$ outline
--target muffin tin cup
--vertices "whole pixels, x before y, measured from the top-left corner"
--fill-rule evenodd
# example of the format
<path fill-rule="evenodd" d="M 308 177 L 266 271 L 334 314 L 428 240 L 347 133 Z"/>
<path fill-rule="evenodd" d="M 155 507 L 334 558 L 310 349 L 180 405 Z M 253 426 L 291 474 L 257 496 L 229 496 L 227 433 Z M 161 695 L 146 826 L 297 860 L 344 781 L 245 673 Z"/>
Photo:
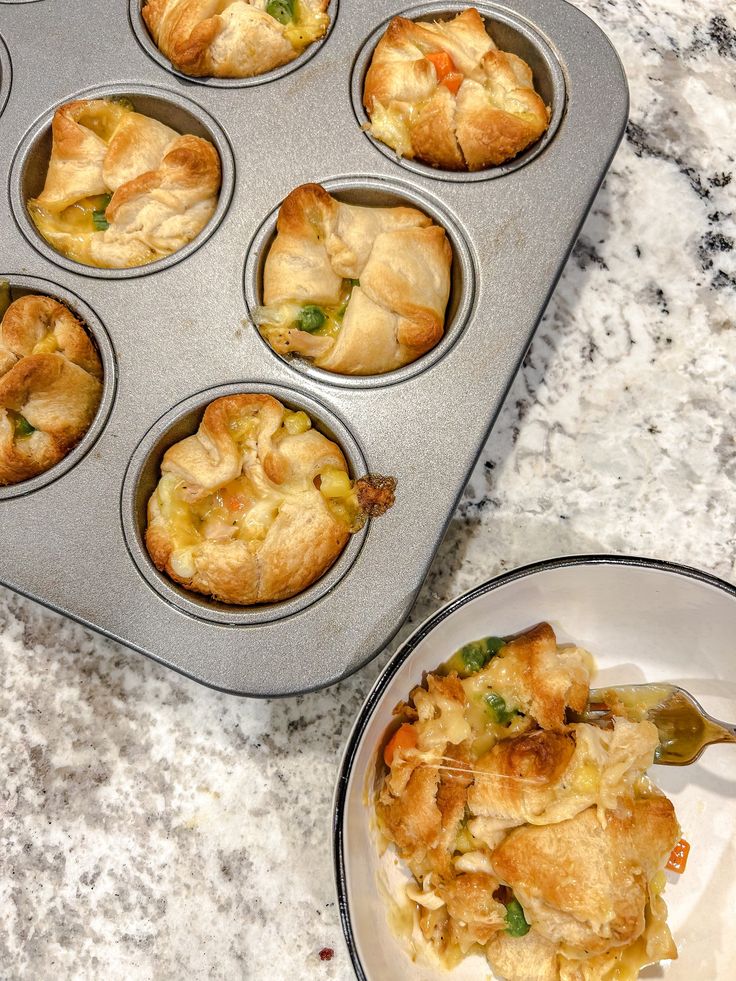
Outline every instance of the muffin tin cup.
<path fill-rule="evenodd" d="M 114 350 L 106 329 L 94 311 L 74 293 L 54 283 L 34 277 L 0 272 L 0 280 L 9 282 L 13 301 L 27 294 L 38 294 L 51 297 L 66 306 L 80 319 L 94 342 L 102 364 L 103 374 L 103 391 L 99 407 L 89 428 L 78 444 L 58 463 L 35 477 L 7 486 L 0 486 L 0 501 L 29 494 L 40 489 L 64 476 L 78 464 L 94 445 L 104 428 L 114 402 L 117 383 L 117 364 Z"/>
<path fill-rule="evenodd" d="M 553 139 L 564 115 L 566 100 L 565 76 L 557 55 L 549 42 L 530 21 L 508 9 L 482 0 L 473 3 L 443 2 L 439 1 L 413 7 L 401 12 L 401 16 L 414 21 L 448 20 L 470 6 L 474 6 L 484 17 L 494 41 L 501 50 L 511 50 L 522 57 L 533 70 L 535 87 L 551 112 L 548 128 L 542 137 L 519 155 L 503 164 L 476 171 L 455 171 L 432 167 L 419 161 L 399 156 L 394 149 L 365 132 L 365 137 L 382 153 L 406 169 L 420 176 L 454 182 L 481 181 L 503 176 L 521 168 L 541 154 Z M 370 124 L 370 118 L 363 104 L 363 92 L 365 79 L 374 51 L 392 18 L 389 18 L 372 32 L 364 42 L 353 65 L 351 80 L 351 100 L 358 124 L 365 130 Z"/>
<path fill-rule="evenodd" d="M 536 148 L 533 161 L 469 176 L 404 165 L 389 151 L 379 153 L 362 131 L 350 97 L 366 42 L 395 15 L 408 13 L 401 0 L 342 0 L 329 38 L 315 46 L 308 64 L 292 63 L 280 78 L 230 86 L 177 77 L 146 53 L 130 28 L 127 5 L 111 0 L 91 4 L 57 2 L 3 7 L 2 34 L 14 59 L 39 35 L 55 37 L 52 68 L 17 73 L 2 120 L 0 171 L 9 174 L 13 221 L 0 222 L 0 253 L 14 256 L 13 268 L 61 285 L 97 312 L 113 340 L 120 374 L 113 407 L 91 453 L 43 490 L 5 500 L 1 509 L 0 582 L 204 684 L 229 692 L 260 697 L 293 695 L 329 685 L 357 670 L 386 645 L 408 615 L 456 506 L 624 131 L 629 103 L 619 58 L 599 28 L 578 9 L 559 0 L 512 0 L 513 9 L 482 2 L 478 9 L 497 24 L 498 42 L 520 55 L 533 49 L 536 69 L 561 125 Z M 152 565 L 143 542 L 146 497 L 157 483 L 159 461 L 168 444 L 194 430 L 206 403 L 227 391 L 270 391 L 290 405 L 304 408 L 345 449 L 355 472 L 370 470 L 398 478 L 394 507 L 354 538 L 324 577 L 297 597 L 270 606 L 231 607 L 181 589 Z M 261 269 L 280 203 L 296 187 L 310 181 L 356 204 L 413 204 L 446 228 L 454 253 L 453 285 L 445 336 L 439 345 L 408 366 L 382 376 L 342 376 L 282 358 L 269 347 L 247 317 L 259 298 Z M 77 96 L 128 94 L 140 110 L 213 139 L 222 157 L 224 180 L 216 217 L 188 247 L 156 263 L 128 270 L 102 270 L 68 261 L 40 239 L 25 210 L 26 198 L 41 190 L 50 146 L 51 108 Z M 459 3 L 409 7 L 411 16 L 456 14 Z M 88 39 L 102 29 L 111 44 L 91 45 Z M 64 549 L 63 575 L 55 561 Z"/>
<path fill-rule="evenodd" d="M 232 149 L 223 129 L 207 111 L 179 93 L 134 82 L 99 86 L 71 94 L 61 100 L 43 115 L 26 134 L 16 152 L 10 171 L 10 197 L 13 214 L 22 233 L 33 247 L 44 257 L 59 266 L 81 275 L 107 279 L 124 279 L 152 274 L 168 268 L 190 256 L 212 236 L 225 216 L 232 198 L 235 182 L 235 167 Z M 181 133 L 189 133 L 206 138 L 215 146 L 220 157 L 222 176 L 220 192 L 215 211 L 209 221 L 196 237 L 176 252 L 147 264 L 124 268 L 102 268 L 84 264 L 68 258 L 51 246 L 36 228 L 28 212 L 27 201 L 43 191 L 51 150 L 51 124 L 55 111 L 62 105 L 78 99 L 92 99 L 118 96 L 130 98 L 136 110 L 157 119 Z"/>
<path fill-rule="evenodd" d="M 122 487 L 121 510 L 122 527 L 131 557 L 142 576 L 163 599 L 190 615 L 219 624 L 243 626 L 268 622 L 290 616 L 311 605 L 336 586 L 352 566 L 365 541 L 369 525 L 352 535 L 334 564 L 313 584 L 293 597 L 282 601 L 246 607 L 223 603 L 184 589 L 155 567 L 145 546 L 145 532 L 147 521 L 147 504 L 161 477 L 160 464 L 166 450 L 176 442 L 196 432 L 206 407 L 215 399 L 240 394 L 269 394 L 294 411 L 303 410 L 311 417 L 314 426 L 339 445 L 348 462 L 353 478 L 365 475 L 369 470 L 360 448 L 346 426 L 332 413 L 312 398 L 293 389 L 255 382 L 243 382 L 220 386 L 192 395 L 160 418 L 144 437 L 132 456 Z"/>
<path fill-rule="evenodd" d="M 451 273 L 451 291 L 445 318 L 445 332 L 439 343 L 415 361 L 395 370 L 376 375 L 346 375 L 318 368 L 306 359 L 295 357 L 285 357 L 274 351 L 253 325 L 267 350 L 291 367 L 321 383 L 348 388 L 371 388 L 389 385 L 406 380 L 428 369 L 446 354 L 458 339 L 472 316 L 477 279 L 476 262 L 466 236 L 460 225 L 435 197 L 402 181 L 368 176 L 330 178 L 320 182 L 322 187 L 338 199 L 349 204 L 382 207 L 407 206 L 417 208 L 445 229 L 453 254 Z M 275 237 L 279 206 L 264 221 L 249 245 L 244 271 L 244 294 L 249 317 L 252 321 L 254 308 L 262 303 L 262 283 L 264 266 Z"/>
<path fill-rule="evenodd" d="M 0 116 L 1 116 L 9 98 L 12 81 L 12 66 L 9 52 L 1 35 L 0 37 Z"/>
<path fill-rule="evenodd" d="M 327 12 L 331 21 L 324 36 L 311 44 L 296 58 L 292 61 L 262 74 L 247 78 L 221 78 L 213 76 L 204 76 L 200 77 L 188 75 L 175 68 L 169 60 L 158 48 L 149 32 L 142 15 L 143 0 L 129 0 L 129 19 L 130 27 L 139 44 L 149 57 L 162 68 L 178 78 L 193 84 L 225 89 L 235 89 L 255 86 L 278 80 L 302 67 L 315 56 L 328 41 L 338 16 L 339 0 L 330 0 Z"/>

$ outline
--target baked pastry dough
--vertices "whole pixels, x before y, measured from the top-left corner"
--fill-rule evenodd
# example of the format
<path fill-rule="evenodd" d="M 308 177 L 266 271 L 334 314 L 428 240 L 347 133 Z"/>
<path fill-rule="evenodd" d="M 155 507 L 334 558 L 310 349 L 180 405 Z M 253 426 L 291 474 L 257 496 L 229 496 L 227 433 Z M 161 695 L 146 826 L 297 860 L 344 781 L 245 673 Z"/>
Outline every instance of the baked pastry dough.
<path fill-rule="evenodd" d="M 329 24 L 329 16 L 325 13 L 329 0 L 148 0 L 140 12 L 157 46 L 171 61 L 175 68 L 190 76 L 212 76 L 228 78 L 245 78 L 261 74 L 293 60 L 311 43 L 324 35 Z"/>
<path fill-rule="evenodd" d="M 56 110 L 52 124 L 52 150 L 42 194 L 28 202 L 30 215 L 43 237 L 58 251 L 79 263 L 108 268 L 127 268 L 153 262 L 182 248 L 201 231 L 215 212 L 221 177 L 219 154 L 209 141 L 193 135 L 181 135 L 159 121 L 134 111 L 131 103 L 124 99 L 96 99 L 71 102 Z"/>
<path fill-rule="evenodd" d="M 487 32 L 483 19 L 475 8 L 468 8 L 449 21 L 417 22 L 395 16 L 376 47 L 365 81 L 363 100 L 371 121 L 367 132 L 394 149 L 402 157 L 415 158 L 440 169 L 477 171 L 513 158 L 541 137 L 548 125 L 550 112 L 534 89 L 532 71 L 524 61 L 513 53 L 500 51 Z"/>
<path fill-rule="evenodd" d="M 246 605 L 283 600 L 309 587 L 332 565 L 346 545 L 351 532 L 358 530 L 368 516 L 378 516 L 393 504 L 394 481 L 390 478 L 362 478 L 352 483 L 348 475 L 346 461 L 338 446 L 312 427 L 305 412 L 291 412 L 270 395 L 244 394 L 219 398 L 207 407 L 197 433 L 171 446 L 164 455 L 159 484 L 149 501 L 146 546 L 156 566 L 188 589 L 228 603 Z"/>
<path fill-rule="evenodd" d="M 672 804 L 665 797 L 655 796 L 636 800 L 606 816 L 603 823 L 594 809 L 587 809 L 571 819 L 543 827 L 525 827 L 512 831 L 493 853 L 491 861 L 497 877 L 512 888 L 536 932 L 551 942 L 562 945 L 568 955 L 583 957 L 633 943 L 644 931 L 650 881 L 664 865 L 679 837 L 679 829 Z"/>
<path fill-rule="evenodd" d="M 567 721 L 567 711 L 581 712 L 588 703 L 592 658 L 577 646 L 558 646 L 551 625 L 543 623 L 514 638 L 489 637 L 467 643 L 394 710 L 403 722 L 386 743 L 377 774 L 376 813 L 378 830 L 410 870 L 413 879 L 403 891 L 389 872 L 384 886 L 400 908 L 394 922 L 412 921 L 412 948 L 451 967 L 465 954 L 482 946 L 495 973 L 511 981 L 632 981 L 642 966 L 677 953 L 666 923 L 663 866 L 679 834 L 673 807 L 645 778 L 660 740 L 653 724 L 614 715 L 611 729 Z M 384 868 L 395 867 L 395 857 L 387 851 Z"/>
<path fill-rule="evenodd" d="M 86 433 L 98 409 L 102 394 L 102 368 L 96 349 L 80 322 L 65 306 L 48 296 L 26 295 L 9 304 L 0 323 L 0 485 L 12 484 L 29 479 L 47 470 L 64 458 Z M 9 294 L 7 284 L 1 284 L 0 291 Z"/>
<path fill-rule="evenodd" d="M 253 315 L 268 343 L 281 354 L 297 353 L 313 361 L 319 368 L 343 374 L 367 375 L 387 372 L 409 363 L 436 345 L 443 335 L 445 311 L 449 296 L 452 252 L 443 229 L 417 209 L 405 207 L 363 207 L 341 203 L 316 184 L 307 184 L 293 190 L 282 204 L 277 221 L 277 235 L 267 255 L 263 277 L 263 305 Z"/>

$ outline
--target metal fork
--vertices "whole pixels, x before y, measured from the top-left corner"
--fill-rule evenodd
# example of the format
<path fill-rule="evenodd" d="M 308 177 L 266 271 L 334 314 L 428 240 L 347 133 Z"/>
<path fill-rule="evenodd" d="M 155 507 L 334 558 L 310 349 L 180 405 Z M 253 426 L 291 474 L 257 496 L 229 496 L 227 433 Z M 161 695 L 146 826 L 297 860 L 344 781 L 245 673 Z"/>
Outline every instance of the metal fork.
<path fill-rule="evenodd" d="M 572 717 L 572 721 L 586 722 L 606 728 L 613 725 L 613 716 L 623 716 L 633 721 L 647 720 L 656 725 L 661 743 L 654 755 L 654 762 L 666 765 L 687 765 L 696 761 L 708 745 L 719 743 L 736 743 L 736 726 L 716 720 L 703 710 L 694 697 L 681 688 L 670 684 L 653 683 L 590 690 L 588 707 L 582 712 Z"/>

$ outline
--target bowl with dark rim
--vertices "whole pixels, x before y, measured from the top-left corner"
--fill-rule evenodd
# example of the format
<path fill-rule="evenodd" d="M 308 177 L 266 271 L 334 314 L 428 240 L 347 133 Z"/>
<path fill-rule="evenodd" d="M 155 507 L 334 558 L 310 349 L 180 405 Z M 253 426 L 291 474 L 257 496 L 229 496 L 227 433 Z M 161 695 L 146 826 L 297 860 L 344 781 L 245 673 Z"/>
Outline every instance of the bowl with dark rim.
<path fill-rule="evenodd" d="M 422 623 L 395 653 L 368 694 L 351 731 L 338 774 L 333 813 L 333 850 L 340 917 L 353 968 L 360 981 L 473 981 L 490 977 L 488 964 L 480 954 L 468 957 L 450 972 L 408 954 L 408 942 L 393 931 L 388 922 L 386 864 L 398 867 L 391 847 L 381 859 L 373 816 L 373 797 L 381 765 L 378 755 L 391 724 L 393 708 L 422 682 L 423 673 L 435 669 L 465 642 L 490 634 L 508 637 L 546 619 L 554 627 L 559 643 L 575 643 L 591 651 L 596 664 L 593 686 L 669 681 L 690 691 L 710 714 L 727 721 L 736 721 L 736 586 L 690 567 L 639 557 L 582 554 L 535 563 L 493 578 L 448 603 Z M 721 978 L 730 977 L 736 944 L 725 910 L 736 908 L 736 854 L 731 843 L 736 836 L 736 757 L 732 746 L 716 745 L 689 767 L 651 767 L 651 778 L 673 802 L 684 835 L 693 850 L 684 876 L 669 874 L 664 896 L 669 910 L 668 920 L 680 957 L 643 970 L 642 976 L 687 981 L 694 977 Z"/>

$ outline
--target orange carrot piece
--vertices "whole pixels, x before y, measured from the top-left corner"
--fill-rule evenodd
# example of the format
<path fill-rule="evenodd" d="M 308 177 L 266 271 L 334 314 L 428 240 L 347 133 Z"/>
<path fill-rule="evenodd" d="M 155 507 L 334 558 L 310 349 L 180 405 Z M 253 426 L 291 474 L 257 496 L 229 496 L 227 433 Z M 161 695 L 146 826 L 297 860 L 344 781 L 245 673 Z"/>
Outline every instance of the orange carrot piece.
<path fill-rule="evenodd" d="M 431 62 L 434 66 L 437 74 L 438 81 L 442 81 L 445 76 L 456 71 L 455 66 L 451 56 L 443 51 L 429 53 L 425 56 L 427 60 Z"/>
<path fill-rule="evenodd" d="M 223 493 L 223 503 L 227 509 L 233 512 L 242 511 L 245 507 L 245 500 L 240 496 L 233 493 Z"/>
<path fill-rule="evenodd" d="M 396 731 L 387 744 L 384 750 L 384 760 L 387 766 L 391 767 L 395 752 L 399 749 L 407 750 L 416 747 L 417 743 L 417 733 L 412 724 L 404 723 Z"/>
<path fill-rule="evenodd" d="M 666 868 L 681 875 L 685 870 L 690 850 L 690 844 L 682 837 L 675 846 L 666 865 Z"/>
<path fill-rule="evenodd" d="M 444 86 L 454 95 L 456 95 L 464 80 L 464 74 L 457 72 L 450 72 L 442 78 L 440 84 Z"/>

